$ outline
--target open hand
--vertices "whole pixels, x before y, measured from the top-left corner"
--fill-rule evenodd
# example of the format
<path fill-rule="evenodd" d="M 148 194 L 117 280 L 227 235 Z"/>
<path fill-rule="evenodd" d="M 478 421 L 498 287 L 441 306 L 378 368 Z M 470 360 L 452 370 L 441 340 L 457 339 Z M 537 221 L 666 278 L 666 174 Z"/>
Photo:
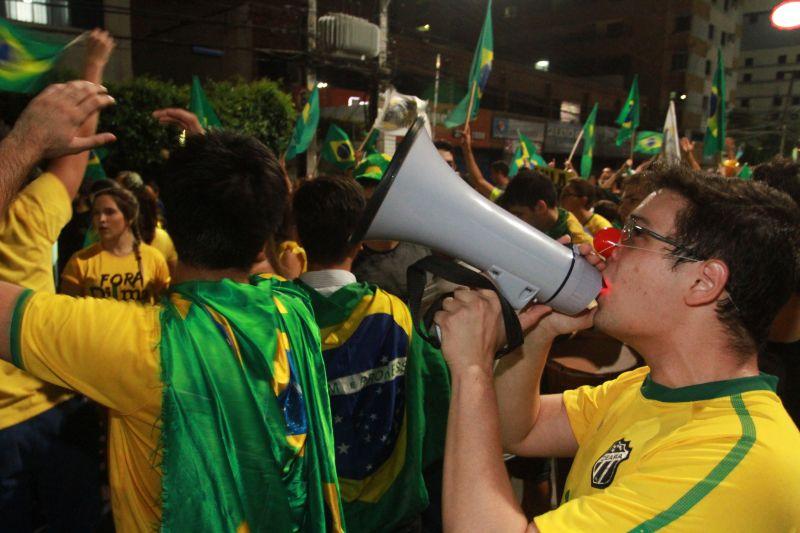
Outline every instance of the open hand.
<path fill-rule="evenodd" d="M 185 130 L 187 136 L 196 135 L 204 135 L 205 131 L 195 114 L 187 110 L 179 108 L 167 108 L 154 111 L 151 115 L 158 120 L 160 124 L 165 125 L 169 124 L 178 126 L 180 129 Z"/>

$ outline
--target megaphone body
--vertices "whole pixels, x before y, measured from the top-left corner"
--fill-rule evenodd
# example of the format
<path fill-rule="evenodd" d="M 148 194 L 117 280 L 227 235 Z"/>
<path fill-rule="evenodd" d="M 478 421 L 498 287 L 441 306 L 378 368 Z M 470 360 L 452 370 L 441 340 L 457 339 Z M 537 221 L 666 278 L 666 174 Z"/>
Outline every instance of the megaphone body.
<path fill-rule="evenodd" d="M 534 300 L 551 306 L 557 311 L 573 315 L 585 310 L 602 288 L 601 274 L 573 249 L 562 245 L 477 193 L 448 166 L 438 153 L 420 119 L 416 121 L 403 140 L 366 208 L 365 215 L 352 238 L 353 242 L 364 240 L 394 240 L 416 243 L 461 260 L 488 273 L 500 293 L 518 310 Z"/>

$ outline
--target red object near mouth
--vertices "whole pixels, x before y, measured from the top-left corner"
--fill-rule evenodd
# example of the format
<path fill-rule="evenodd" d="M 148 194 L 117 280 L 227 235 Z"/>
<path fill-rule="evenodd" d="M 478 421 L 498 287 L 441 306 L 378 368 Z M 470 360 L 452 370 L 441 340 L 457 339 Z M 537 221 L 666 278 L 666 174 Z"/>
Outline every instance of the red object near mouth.
<path fill-rule="evenodd" d="M 593 244 L 595 251 L 606 259 L 610 258 L 616 245 L 620 243 L 622 235 L 622 232 L 616 228 L 610 227 L 599 231 L 594 235 Z"/>
<path fill-rule="evenodd" d="M 610 285 L 605 277 L 602 277 L 602 287 L 599 293 L 599 297 L 605 296 L 606 295 L 610 293 L 611 289 Z"/>

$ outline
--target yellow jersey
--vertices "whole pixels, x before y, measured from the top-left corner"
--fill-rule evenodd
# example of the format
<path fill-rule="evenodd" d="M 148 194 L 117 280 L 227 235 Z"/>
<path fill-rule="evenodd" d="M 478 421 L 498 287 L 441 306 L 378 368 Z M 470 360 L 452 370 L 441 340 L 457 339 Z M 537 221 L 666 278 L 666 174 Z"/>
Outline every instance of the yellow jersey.
<path fill-rule="evenodd" d="M 62 276 L 62 283 L 71 287 L 80 288 L 79 296 L 102 298 L 111 298 L 123 301 L 136 301 L 150 303 L 155 303 L 162 292 L 168 287 L 170 279 L 169 270 L 162 254 L 151 246 L 141 243 L 139 252 L 141 260 L 137 261 L 134 253 L 121 257 L 105 251 L 99 242 L 74 254 L 65 267 Z"/>
<path fill-rule="evenodd" d="M 591 217 L 587 221 L 584 227 L 587 232 L 593 236 L 599 231 L 613 226 L 612 223 L 602 216 L 594 212 Z"/>
<path fill-rule="evenodd" d="M 177 263 L 178 257 L 174 244 L 170 236 L 164 229 L 157 227 L 154 236 L 153 240 L 149 245 L 161 252 L 168 265 L 174 265 Z"/>
<path fill-rule="evenodd" d="M 567 228 L 571 238 L 571 244 L 592 243 L 592 236 L 586 232 L 584 228 L 576 217 L 571 212 L 567 212 Z"/>
<path fill-rule="evenodd" d="M 566 483 L 561 507 L 534 519 L 541 532 L 582 531 L 629 531 L 642 532 L 659 530 L 719 532 L 738 531 L 800 531 L 800 434 L 774 392 L 776 377 L 763 375 L 671 389 L 652 382 L 648 367 L 642 367 L 597 387 L 583 387 L 564 393 L 563 402 L 579 448 Z"/>
<path fill-rule="evenodd" d="M 69 221 L 72 215 L 71 200 L 64 186 L 57 176 L 50 173 L 44 173 L 20 191 L 0 219 L 0 279 L 39 291 L 55 293 L 55 283 L 53 265 L 53 246 L 63 228 Z M 70 392 L 47 383 L 19 370 L 9 363 L 0 360 L 0 430 L 18 424 L 42 413 L 73 396 Z"/>

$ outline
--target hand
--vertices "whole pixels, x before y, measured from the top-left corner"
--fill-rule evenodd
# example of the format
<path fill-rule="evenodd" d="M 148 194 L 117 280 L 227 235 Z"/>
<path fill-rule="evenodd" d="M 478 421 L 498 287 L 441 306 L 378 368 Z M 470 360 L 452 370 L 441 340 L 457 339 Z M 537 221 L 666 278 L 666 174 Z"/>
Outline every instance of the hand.
<path fill-rule="evenodd" d="M 691 153 L 694 149 L 695 145 L 695 143 L 691 141 L 686 137 L 682 137 L 680 140 L 680 146 L 682 151 Z"/>
<path fill-rule="evenodd" d="M 165 125 L 170 124 L 178 126 L 181 129 L 186 131 L 187 136 L 196 135 L 202 135 L 206 133 L 195 114 L 187 110 L 179 108 L 165 108 L 153 112 L 152 116 L 158 120 L 160 124 Z"/>
<path fill-rule="evenodd" d="M 462 132 L 461 143 L 462 148 L 466 150 L 471 151 L 472 148 L 471 143 L 471 129 L 469 123 L 467 122 Z"/>
<path fill-rule="evenodd" d="M 50 159 L 91 149 L 115 141 L 116 137 L 110 133 L 101 133 L 83 137 L 77 137 L 78 129 L 89 117 L 115 102 L 105 87 L 86 81 L 72 81 L 67 83 L 51 85 L 34 98 L 22 113 L 9 136 L 37 151 L 42 158 Z"/>
<path fill-rule="evenodd" d="M 564 168 L 569 171 L 574 172 L 574 167 L 571 160 L 566 160 L 564 164 Z"/>
<path fill-rule="evenodd" d="M 633 166 L 634 162 L 632 158 L 630 158 L 625 161 L 624 166 L 625 167 L 629 168 Z"/>
<path fill-rule="evenodd" d="M 534 304 L 519 313 L 520 324 L 526 336 L 549 343 L 556 336 L 591 327 L 596 309 L 586 310 L 575 316 L 571 316 L 555 312 L 548 306 Z M 605 262 L 601 256 L 595 252 L 591 244 L 585 243 L 578 246 L 579 252 L 589 263 L 601 272 L 606 268 Z"/>
<path fill-rule="evenodd" d="M 100 67 L 104 67 L 107 63 L 116 44 L 112 36 L 106 31 L 99 29 L 94 29 L 87 36 L 87 42 L 86 61 L 87 65 L 92 65 Z"/>
<path fill-rule="evenodd" d="M 495 352 L 504 342 L 505 333 L 500 304 L 496 292 L 485 290 L 474 290 L 459 288 L 455 292 L 453 297 L 446 298 L 443 302 L 442 310 L 436 313 L 434 320 L 441 330 L 442 352 L 453 375 L 470 367 L 478 367 L 491 376 Z"/>

